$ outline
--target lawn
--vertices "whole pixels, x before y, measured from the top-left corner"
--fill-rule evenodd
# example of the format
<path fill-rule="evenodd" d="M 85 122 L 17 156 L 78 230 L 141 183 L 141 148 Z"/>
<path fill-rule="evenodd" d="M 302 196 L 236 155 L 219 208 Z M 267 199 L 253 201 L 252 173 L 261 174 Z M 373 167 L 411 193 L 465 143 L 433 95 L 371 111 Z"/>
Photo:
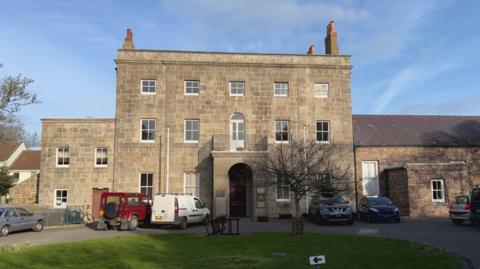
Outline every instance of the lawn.
<path fill-rule="evenodd" d="M 15 252 L 0 255 L 0 268 L 123 268 L 186 268 L 315 268 L 308 264 L 308 256 L 316 254 L 326 255 L 327 264 L 320 268 L 412 268 L 461 268 L 456 257 L 428 246 L 415 244 L 406 241 L 368 237 L 321 234 L 308 234 L 300 238 L 280 233 L 260 233 L 252 235 L 231 237 L 205 237 L 187 234 L 146 235 L 111 238 L 33 247 Z M 272 258 L 272 253 L 284 252 L 287 256 L 277 255 Z"/>

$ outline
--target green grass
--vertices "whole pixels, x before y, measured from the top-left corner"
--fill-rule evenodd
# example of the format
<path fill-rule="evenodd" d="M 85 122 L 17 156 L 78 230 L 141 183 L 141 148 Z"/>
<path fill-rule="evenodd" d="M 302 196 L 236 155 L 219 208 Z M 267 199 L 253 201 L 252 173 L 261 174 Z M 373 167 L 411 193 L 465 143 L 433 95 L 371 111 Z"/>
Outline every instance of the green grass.
<path fill-rule="evenodd" d="M 303 237 L 294 238 L 288 234 L 276 233 L 260 233 L 255 235 L 228 237 L 205 237 L 187 234 L 149 235 L 110 238 L 33 247 L 10 253 L 0 254 L 0 268 L 123 268 L 190 268 L 316 268 L 308 265 L 308 256 L 316 254 L 326 255 L 327 264 L 320 268 L 411 268 L 461 268 L 458 259 L 452 255 L 424 245 L 413 245 L 409 242 L 398 240 L 355 236 L 320 234 L 307 234 Z M 284 252 L 287 256 L 279 257 L 272 257 L 272 252 Z"/>

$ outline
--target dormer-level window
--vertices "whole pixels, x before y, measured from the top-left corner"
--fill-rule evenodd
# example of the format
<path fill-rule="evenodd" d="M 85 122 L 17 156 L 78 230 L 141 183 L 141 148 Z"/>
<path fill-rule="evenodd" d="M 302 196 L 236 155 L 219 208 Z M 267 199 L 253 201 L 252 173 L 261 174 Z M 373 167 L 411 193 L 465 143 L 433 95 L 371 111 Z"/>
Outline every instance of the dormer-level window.
<path fill-rule="evenodd" d="M 289 86 L 288 82 L 275 82 L 274 85 L 274 96 L 281 97 L 288 97 Z"/>
<path fill-rule="evenodd" d="M 156 93 L 156 80 L 141 80 L 141 94 L 146 95 L 155 95 Z"/>
<path fill-rule="evenodd" d="M 200 81 L 185 81 L 184 84 L 184 94 L 187 95 L 199 95 L 200 85 Z"/>

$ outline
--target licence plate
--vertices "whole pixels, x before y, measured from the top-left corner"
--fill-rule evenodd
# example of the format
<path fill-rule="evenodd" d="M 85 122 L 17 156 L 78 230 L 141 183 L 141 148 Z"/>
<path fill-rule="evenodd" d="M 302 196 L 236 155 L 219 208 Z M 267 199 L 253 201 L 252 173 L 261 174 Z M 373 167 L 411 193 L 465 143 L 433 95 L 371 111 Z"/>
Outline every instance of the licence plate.
<path fill-rule="evenodd" d="M 155 216 L 155 221 L 162 221 L 163 220 L 163 216 Z"/>

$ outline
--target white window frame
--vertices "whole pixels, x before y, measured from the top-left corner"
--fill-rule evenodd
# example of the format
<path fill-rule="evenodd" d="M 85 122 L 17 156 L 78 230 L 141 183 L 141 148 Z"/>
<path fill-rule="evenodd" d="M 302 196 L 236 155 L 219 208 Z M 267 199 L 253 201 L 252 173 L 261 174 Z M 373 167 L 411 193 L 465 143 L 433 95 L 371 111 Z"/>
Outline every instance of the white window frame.
<path fill-rule="evenodd" d="M 151 188 L 152 190 L 152 198 L 151 196 L 152 200 L 155 194 L 155 173 L 153 172 L 147 171 L 145 172 L 141 172 L 139 173 L 139 177 L 138 192 L 141 193 L 142 193 L 142 188 Z M 152 175 L 152 184 L 151 186 L 147 185 L 142 185 L 142 180 L 141 182 L 142 176 L 142 174 Z M 148 193 L 144 193 L 144 194 L 148 196 Z"/>
<path fill-rule="evenodd" d="M 62 200 L 64 198 L 66 198 L 65 206 L 68 206 L 68 199 L 69 193 L 68 189 L 54 189 L 54 196 L 53 207 L 56 208 L 66 208 L 61 204 L 63 203 L 62 201 L 60 205 L 57 204 L 57 191 L 66 191 L 67 193 L 66 197 L 61 196 Z"/>
<path fill-rule="evenodd" d="M 243 81 L 230 81 L 229 84 L 229 90 L 230 96 L 244 96 L 245 94 L 245 82 Z M 239 94 L 240 93 L 232 93 L 232 88 L 233 90 L 232 85 L 234 83 L 241 83 L 243 86 L 242 91 L 243 89 L 243 93 Z M 234 88 L 237 90 L 239 90 L 239 88 Z"/>
<path fill-rule="evenodd" d="M 290 121 L 288 120 L 275 120 L 274 123 L 274 135 L 275 143 L 278 144 L 288 144 L 290 139 Z M 288 138 L 287 140 L 277 140 L 277 135 L 276 137 L 277 131 L 277 122 L 280 122 L 280 125 L 282 122 L 286 122 L 287 124 L 287 128 L 288 128 L 287 132 Z M 280 133 L 282 133 L 282 131 L 280 128 Z M 281 129 L 281 124 L 280 127 Z"/>
<path fill-rule="evenodd" d="M 141 80 L 140 83 L 140 90 L 142 95 L 156 95 L 157 84 L 156 80 Z M 154 82 L 154 84 L 152 87 L 151 85 L 145 86 L 148 88 L 153 87 L 154 91 L 152 92 L 146 92 L 144 91 L 144 87 L 143 82 Z"/>
<path fill-rule="evenodd" d="M 379 170 L 379 162 L 377 161 L 370 160 L 366 160 L 361 162 L 362 168 L 362 191 L 365 196 L 376 196 L 380 195 L 380 188 L 379 184 L 380 179 Z M 375 189 L 376 187 L 377 194 L 372 195 L 368 195 L 366 192 L 366 184 L 368 180 L 374 180 L 372 179 L 376 180 L 376 184 Z M 374 164 L 375 177 L 366 177 L 366 172 L 364 169 L 364 167 L 369 164 Z"/>
<path fill-rule="evenodd" d="M 194 188 L 190 185 L 187 185 L 186 178 L 187 178 L 187 174 L 195 174 L 196 180 L 196 187 L 197 193 L 193 193 L 191 194 L 197 197 L 200 197 L 200 173 L 197 171 L 184 171 L 183 186 L 183 192 L 186 193 L 187 193 L 187 188 Z"/>
<path fill-rule="evenodd" d="M 96 147 L 94 151 L 94 166 L 98 168 L 103 168 L 108 167 L 108 147 Z M 97 156 L 98 150 L 106 150 L 106 159 L 107 163 L 105 164 L 97 164 L 97 160 L 98 154 Z"/>
<path fill-rule="evenodd" d="M 184 122 L 184 143 L 199 143 L 200 135 L 201 126 L 200 125 L 200 120 L 198 119 L 185 119 Z M 196 140 L 187 140 L 187 127 L 187 121 L 197 121 L 198 123 L 198 139 Z M 189 131 L 197 131 L 192 129 L 190 130 L 188 130 Z"/>
<path fill-rule="evenodd" d="M 315 122 L 315 137 L 316 143 L 323 144 L 330 144 L 331 142 L 331 128 L 330 121 L 328 120 L 319 120 Z M 318 133 L 322 133 L 320 134 L 327 133 L 328 135 L 328 141 L 319 141 L 318 138 Z M 328 127 L 328 131 L 318 130 L 318 123 L 327 123 Z"/>
<path fill-rule="evenodd" d="M 200 91 L 200 81 L 198 80 L 185 80 L 184 83 L 184 95 L 197 96 L 199 95 Z M 187 83 L 191 83 L 189 82 L 197 82 L 198 84 L 198 93 L 187 93 Z M 193 88 L 192 86 L 191 88 Z"/>
<path fill-rule="evenodd" d="M 274 82 L 273 84 L 274 96 L 277 97 L 288 97 L 289 95 L 289 82 Z M 284 85 L 287 84 L 286 93 L 282 94 L 277 94 L 277 85 Z M 280 90 L 284 90 L 283 88 L 279 89 Z"/>
<path fill-rule="evenodd" d="M 55 161 L 57 169 L 58 168 L 68 168 L 71 162 L 70 153 L 70 148 L 68 147 L 57 147 L 56 150 L 56 156 Z M 66 148 L 68 151 L 68 155 L 69 163 L 67 164 L 60 164 L 58 163 L 59 159 L 59 149 L 63 149 L 65 151 Z M 61 157 L 64 158 L 66 157 Z"/>
<path fill-rule="evenodd" d="M 278 196 L 279 192 L 278 187 L 279 189 L 278 184 L 279 186 L 278 181 L 279 177 L 277 175 L 276 180 L 276 195 L 275 193 L 276 201 L 279 202 L 290 202 L 290 186 L 286 184 L 280 184 L 281 186 L 281 188 L 288 188 L 288 198 L 281 197 L 280 199 Z M 284 182 L 282 179 L 282 183 Z M 282 194 L 283 196 L 283 192 L 281 192 Z"/>
<path fill-rule="evenodd" d="M 155 143 L 156 127 L 157 127 L 156 120 L 157 119 L 147 118 L 143 118 L 145 119 L 140 119 L 140 142 L 145 143 Z M 147 133 L 148 132 L 153 130 L 153 140 L 144 140 L 142 136 L 143 132 L 143 121 L 152 121 L 150 120 L 154 121 L 155 127 L 154 129 L 146 129 Z"/>
<path fill-rule="evenodd" d="M 445 201 L 445 191 L 444 180 L 442 179 L 432 179 L 431 182 L 431 192 L 432 202 L 437 202 L 444 203 Z M 440 199 L 435 199 L 434 197 L 434 193 L 436 192 L 440 192 L 442 196 L 442 198 Z M 440 182 L 441 184 L 441 188 L 439 189 L 434 189 L 434 182 Z"/>
<path fill-rule="evenodd" d="M 327 83 L 315 83 L 314 86 L 314 92 L 315 98 L 328 98 L 329 96 L 329 84 Z M 325 86 L 326 88 L 326 89 L 324 88 Z M 322 88 L 324 89 L 319 89 Z M 320 94 L 323 93 L 325 94 Z"/>

